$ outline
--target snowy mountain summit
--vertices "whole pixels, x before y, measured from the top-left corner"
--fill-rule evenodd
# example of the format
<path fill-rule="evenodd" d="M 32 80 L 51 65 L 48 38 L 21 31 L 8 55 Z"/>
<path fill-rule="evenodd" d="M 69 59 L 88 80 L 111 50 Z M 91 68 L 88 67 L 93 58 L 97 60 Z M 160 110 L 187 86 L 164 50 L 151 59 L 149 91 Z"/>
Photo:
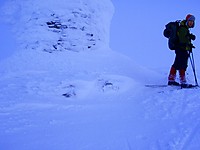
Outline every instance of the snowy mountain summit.
<path fill-rule="evenodd" d="M 130 68 L 134 66 L 141 69 L 140 67 L 133 64 L 132 60 L 125 56 L 110 50 L 109 45 L 110 23 L 114 12 L 114 8 L 110 0 L 95 1 L 93 0 L 68 0 L 48 1 L 48 5 L 37 0 L 33 1 L 29 0 L 17 1 L 19 0 L 11 0 L 6 2 L 2 9 L 4 13 L 3 17 L 6 22 L 10 24 L 13 29 L 13 33 L 16 38 L 18 45 L 16 53 L 6 61 L 1 63 L 1 69 L 5 76 L 9 76 L 8 73 L 17 76 L 20 74 L 20 78 L 26 79 L 28 73 L 29 75 L 27 82 L 32 79 L 31 83 L 33 85 L 22 83 L 24 81 L 15 81 L 28 86 L 28 91 L 37 92 L 46 91 L 43 93 L 50 93 L 54 95 L 63 95 L 67 97 L 76 97 L 83 98 L 100 91 L 106 92 L 107 91 L 127 91 L 131 85 L 125 85 L 129 83 L 135 82 L 130 78 L 133 74 Z M 52 81 L 43 81 L 42 88 L 40 85 L 42 82 L 33 76 L 44 76 Z M 139 70 L 137 74 L 141 74 Z M 94 90 L 92 93 L 90 89 Z"/>

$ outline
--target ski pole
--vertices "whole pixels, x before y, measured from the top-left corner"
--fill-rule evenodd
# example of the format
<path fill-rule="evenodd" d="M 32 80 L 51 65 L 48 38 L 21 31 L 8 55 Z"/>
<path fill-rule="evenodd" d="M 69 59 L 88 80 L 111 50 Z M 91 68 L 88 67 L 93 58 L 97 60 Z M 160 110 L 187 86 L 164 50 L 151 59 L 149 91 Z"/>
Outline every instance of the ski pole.
<path fill-rule="evenodd" d="M 195 80 L 195 82 L 196 86 L 200 86 L 198 84 L 196 73 L 194 59 L 193 53 L 192 50 L 189 54 L 189 56 L 192 68 Z M 193 56 L 190 55 L 191 53 L 192 55 Z"/>

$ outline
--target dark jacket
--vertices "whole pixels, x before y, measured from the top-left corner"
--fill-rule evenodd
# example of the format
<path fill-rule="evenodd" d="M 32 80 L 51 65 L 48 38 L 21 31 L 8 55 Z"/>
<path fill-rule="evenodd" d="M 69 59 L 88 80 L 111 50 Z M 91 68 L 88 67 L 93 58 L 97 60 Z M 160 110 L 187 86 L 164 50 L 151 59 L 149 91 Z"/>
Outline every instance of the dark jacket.
<path fill-rule="evenodd" d="M 192 44 L 191 43 L 190 32 L 188 26 L 186 24 L 186 20 L 182 20 L 184 21 L 181 21 L 180 26 L 177 32 L 178 40 L 179 44 L 178 44 L 180 49 L 183 50 L 189 50 L 193 49 L 191 47 Z"/>

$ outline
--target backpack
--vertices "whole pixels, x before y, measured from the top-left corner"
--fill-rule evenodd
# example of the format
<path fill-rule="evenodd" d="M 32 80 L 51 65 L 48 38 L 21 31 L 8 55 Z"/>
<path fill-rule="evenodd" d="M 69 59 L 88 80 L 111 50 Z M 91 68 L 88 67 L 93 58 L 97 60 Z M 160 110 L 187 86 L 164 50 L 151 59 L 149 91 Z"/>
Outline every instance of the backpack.
<path fill-rule="evenodd" d="M 175 50 L 178 46 L 178 42 L 177 31 L 180 26 L 180 20 L 176 20 L 178 21 L 170 22 L 169 23 L 165 25 L 165 28 L 163 34 L 167 39 L 168 37 L 168 46 L 170 50 Z"/>

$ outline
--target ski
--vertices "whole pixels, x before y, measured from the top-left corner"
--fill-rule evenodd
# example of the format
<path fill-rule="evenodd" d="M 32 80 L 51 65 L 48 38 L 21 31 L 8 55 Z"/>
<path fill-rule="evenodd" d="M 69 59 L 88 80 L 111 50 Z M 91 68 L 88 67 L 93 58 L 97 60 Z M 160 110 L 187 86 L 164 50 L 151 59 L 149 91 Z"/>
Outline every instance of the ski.
<path fill-rule="evenodd" d="M 179 86 L 183 89 L 188 88 L 195 88 L 200 87 L 198 85 L 186 84 L 182 85 Z"/>
<path fill-rule="evenodd" d="M 145 85 L 145 87 L 155 88 L 166 87 L 170 87 L 167 85 L 158 85 L 154 84 L 156 85 Z"/>
<path fill-rule="evenodd" d="M 196 85 L 189 84 L 181 85 L 165 85 L 153 84 L 155 85 L 151 84 L 153 85 L 145 85 L 145 87 L 156 88 L 169 87 L 180 87 L 182 89 L 192 88 L 196 88 L 200 86 Z"/>

